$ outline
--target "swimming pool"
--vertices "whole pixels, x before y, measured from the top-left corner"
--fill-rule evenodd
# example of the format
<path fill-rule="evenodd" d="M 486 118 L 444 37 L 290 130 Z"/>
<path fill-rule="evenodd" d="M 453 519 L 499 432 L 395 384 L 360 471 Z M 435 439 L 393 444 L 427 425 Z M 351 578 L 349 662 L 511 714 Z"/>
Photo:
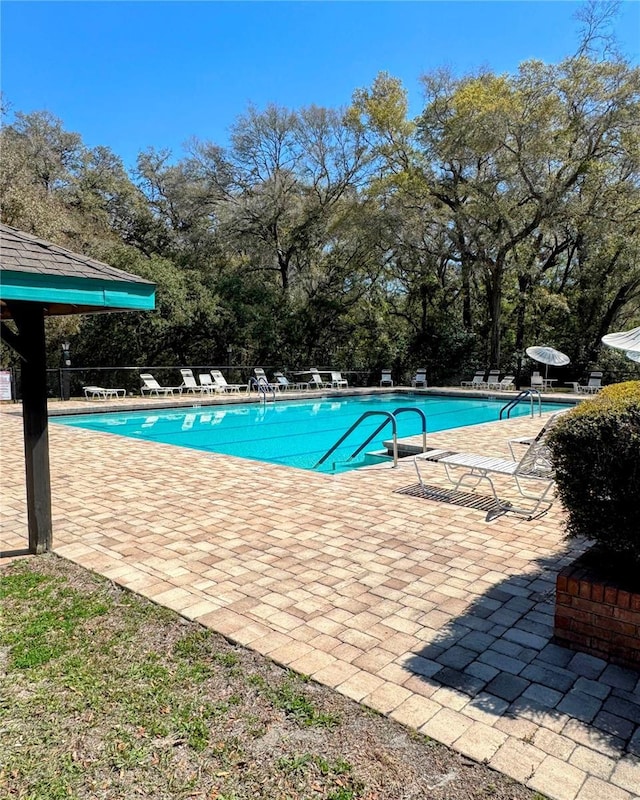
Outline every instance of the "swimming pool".
<path fill-rule="evenodd" d="M 348 461 L 352 453 L 384 420 L 382 416 L 368 418 L 321 467 L 316 463 L 362 414 L 368 411 L 392 411 L 401 407 L 415 407 L 424 411 L 427 421 L 427 431 L 432 433 L 462 426 L 497 420 L 505 399 L 481 399 L 403 394 L 378 395 L 270 402 L 110 413 L 86 414 L 52 418 L 52 422 L 206 451 L 332 473 L 360 467 L 374 462 L 376 457 L 367 454 L 383 448 L 383 441 L 391 440 L 391 426 L 387 425 L 356 459 Z M 419 415 L 406 413 L 398 416 L 398 437 L 411 436 L 422 432 Z M 531 406 L 523 402 L 512 411 L 512 416 L 529 415 Z M 543 409 L 549 411 L 567 407 L 559 404 L 545 403 Z"/>

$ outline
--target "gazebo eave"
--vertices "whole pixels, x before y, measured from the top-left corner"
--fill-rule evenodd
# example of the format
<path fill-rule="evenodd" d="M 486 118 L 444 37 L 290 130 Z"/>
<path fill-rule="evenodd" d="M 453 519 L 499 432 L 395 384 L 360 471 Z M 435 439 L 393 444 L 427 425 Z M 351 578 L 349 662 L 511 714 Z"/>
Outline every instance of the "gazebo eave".
<path fill-rule="evenodd" d="M 2 279 L 0 289 L 0 318 L 5 319 L 11 318 L 10 301 L 32 302 L 44 306 L 46 315 L 57 315 L 79 313 L 91 313 L 113 311 L 153 310 L 155 306 L 155 285 L 148 282 L 130 282 L 94 279 L 27 272 L 13 271 L 4 269 L 2 273 Z"/>

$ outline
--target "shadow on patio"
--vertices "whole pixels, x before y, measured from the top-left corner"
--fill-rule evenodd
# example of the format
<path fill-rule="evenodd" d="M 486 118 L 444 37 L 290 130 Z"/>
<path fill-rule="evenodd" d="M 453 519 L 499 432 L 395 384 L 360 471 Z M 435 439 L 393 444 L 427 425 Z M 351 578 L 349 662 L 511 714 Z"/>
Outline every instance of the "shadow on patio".
<path fill-rule="evenodd" d="M 422 678 L 422 694 L 429 696 L 442 687 L 447 687 L 460 695 L 458 705 L 469 714 L 492 725 L 499 717 L 505 727 L 513 727 L 511 733 L 527 741 L 533 734 L 534 726 L 544 728 L 557 735 L 557 748 L 568 747 L 580 743 L 614 759 L 628 752 L 640 754 L 640 673 L 609 664 L 603 660 L 556 645 L 553 641 L 553 623 L 556 575 L 559 569 L 576 555 L 568 548 L 561 557 L 537 559 L 535 572 L 513 576 L 492 588 L 472 604 L 466 612 L 443 626 L 430 643 L 407 658 L 403 667 Z M 533 726 L 522 725 L 523 720 L 529 721 Z M 450 699 L 455 707 L 456 699 L 454 694 Z"/>

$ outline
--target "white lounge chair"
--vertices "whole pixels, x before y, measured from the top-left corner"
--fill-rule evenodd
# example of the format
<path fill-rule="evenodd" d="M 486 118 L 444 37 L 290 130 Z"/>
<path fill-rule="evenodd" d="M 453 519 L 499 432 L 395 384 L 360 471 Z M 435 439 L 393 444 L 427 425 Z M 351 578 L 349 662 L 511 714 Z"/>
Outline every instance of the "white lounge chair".
<path fill-rule="evenodd" d="M 427 388 L 426 368 L 424 369 L 419 369 L 416 373 L 412 379 L 411 384 L 413 388 L 420 386 Z"/>
<path fill-rule="evenodd" d="M 491 388 L 497 389 L 501 391 L 509 390 L 514 388 L 515 376 L 511 375 L 506 375 L 496 384 L 492 384 Z"/>
<path fill-rule="evenodd" d="M 444 465 L 448 480 L 453 484 L 454 491 L 470 489 L 474 489 L 483 481 L 489 484 L 498 509 L 502 511 L 508 511 L 531 518 L 537 513 L 555 482 L 554 472 L 547 443 L 547 436 L 561 414 L 566 412 L 558 412 L 550 417 L 534 439 L 530 441 L 522 457 L 518 460 L 468 453 L 443 450 L 432 450 L 414 456 L 414 463 L 420 486 L 425 489 L 422 475 L 419 467 L 421 463 L 430 462 Z M 533 505 L 520 508 L 499 498 L 492 477 L 496 475 L 510 477 L 514 479 L 517 490 L 522 497 L 533 501 Z M 538 492 L 531 491 L 531 484 L 537 484 L 540 488 Z M 520 440 L 524 445 L 529 440 Z"/>
<path fill-rule="evenodd" d="M 462 387 L 480 388 L 484 388 L 485 384 L 485 371 L 477 371 L 471 381 L 462 381 L 461 384 Z"/>
<path fill-rule="evenodd" d="M 195 378 L 191 369 L 184 368 L 180 370 L 183 380 L 182 389 L 193 394 L 199 393 L 200 394 L 211 391 L 207 387 L 197 383 Z"/>
<path fill-rule="evenodd" d="M 182 386 L 177 386 L 169 387 L 160 385 L 152 374 L 145 373 L 140 375 L 143 385 L 141 389 L 141 393 L 144 397 L 145 394 L 158 396 L 161 394 L 166 395 L 172 395 L 176 392 L 182 395 Z"/>
<path fill-rule="evenodd" d="M 382 388 L 382 386 L 388 386 L 393 387 L 394 384 L 391 375 L 391 370 L 382 370 L 379 384 Z"/>
<path fill-rule="evenodd" d="M 211 370 L 211 375 L 218 391 L 225 392 L 240 392 L 241 389 L 248 392 L 249 388 L 249 384 L 228 384 L 220 370 Z"/>
<path fill-rule="evenodd" d="M 208 373 L 201 373 L 198 375 L 198 379 L 203 390 L 210 394 L 220 391 L 216 384 L 214 383 L 210 374 Z"/>
<path fill-rule="evenodd" d="M 500 371 L 501 370 L 497 369 L 490 370 L 484 383 L 483 388 L 490 389 L 495 388 L 499 384 L 500 380 Z"/>
<path fill-rule="evenodd" d="M 280 388 L 280 382 L 273 382 L 269 381 L 266 375 L 264 368 L 254 367 L 254 372 L 258 381 L 260 385 L 268 387 L 272 391 L 278 391 Z"/>
<path fill-rule="evenodd" d="M 281 372 L 274 372 L 274 378 L 276 379 L 278 386 L 281 390 L 292 390 L 309 389 L 309 382 L 293 382 L 289 381 L 287 377 Z"/>
<path fill-rule="evenodd" d="M 102 399 L 106 400 L 112 398 L 126 397 L 126 390 L 117 388 L 117 389 L 106 388 L 98 386 L 84 386 L 83 389 L 85 399 Z"/>
<path fill-rule="evenodd" d="M 311 388 L 332 388 L 332 383 L 323 380 L 317 368 L 312 368 L 309 370 L 310 374 L 310 379 L 309 384 Z"/>
<path fill-rule="evenodd" d="M 331 382 L 332 388 L 348 388 L 348 383 L 346 379 L 344 379 L 339 371 L 331 371 Z"/>
<path fill-rule="evenodd" d="M 602 389 L 602 371 L 590 372 L 590 376 L 586 385 L 577 384 L 577 392 L 585 394 L 594 394 L 598 392 Z"/>

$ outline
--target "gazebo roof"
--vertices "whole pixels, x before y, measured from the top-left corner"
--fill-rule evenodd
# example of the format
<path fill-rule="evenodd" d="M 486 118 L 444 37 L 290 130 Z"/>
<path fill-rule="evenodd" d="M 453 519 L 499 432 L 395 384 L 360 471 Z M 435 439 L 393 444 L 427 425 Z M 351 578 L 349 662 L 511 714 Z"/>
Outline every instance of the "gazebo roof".
<path fill-rule="evenodd" d="M 50 315 L 132 310 L 152 310 L 155 306 L 155 284 L 140 277 L 123 271 L 92 258 L 82 255 L 6 225 L 0 223 L 0 314 L 3 319 L 11 317 L 6 301 L 23 301 L 40 303 L 46 307 L 46 313 Z"/>

